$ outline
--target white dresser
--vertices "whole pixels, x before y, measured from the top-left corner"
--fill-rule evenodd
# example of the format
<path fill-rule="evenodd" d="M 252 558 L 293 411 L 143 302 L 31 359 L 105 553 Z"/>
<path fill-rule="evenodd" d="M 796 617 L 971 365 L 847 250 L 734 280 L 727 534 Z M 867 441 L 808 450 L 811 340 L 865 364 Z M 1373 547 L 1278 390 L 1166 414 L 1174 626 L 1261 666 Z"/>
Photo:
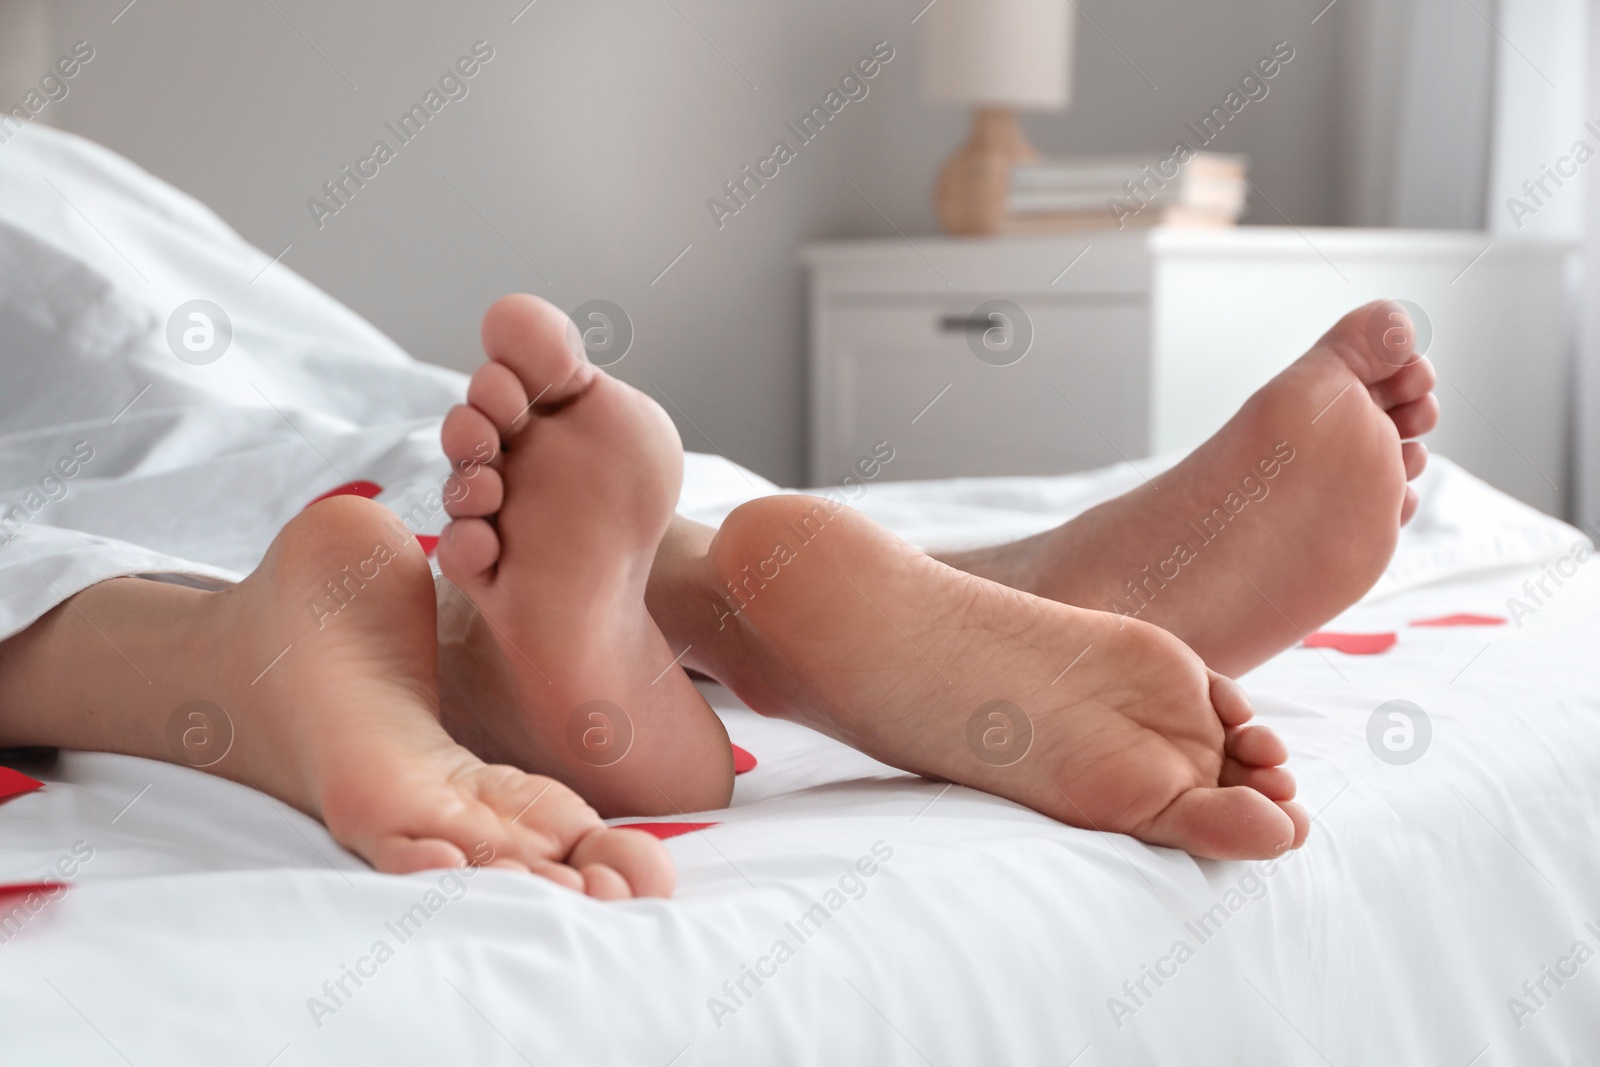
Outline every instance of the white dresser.
<path fill-rule="evenodd" d="M 1248 227 L 1234 229 L 1088 233 L 1048 238 L 877 240 L 812 244 L 803 252 L 810 271 L 810 482 L 834 485 L 882 440 L 893 446 L 895 479 L 972 475 L 1065 473 L 1196 445 L 1223 423 L 1254 389 L 1299 355 L 1345 311 L 1384 295 L 1414 302 L 1432 325 L 1427 354 L 1438 364 L 1443 421 L 1427 443 L 1500 488 L 1550 513 L 1564 511 L 1570 418 L 1564 292 L 1568 248 L 1544 243 L 1497 241 L 1476 233 Z"/>

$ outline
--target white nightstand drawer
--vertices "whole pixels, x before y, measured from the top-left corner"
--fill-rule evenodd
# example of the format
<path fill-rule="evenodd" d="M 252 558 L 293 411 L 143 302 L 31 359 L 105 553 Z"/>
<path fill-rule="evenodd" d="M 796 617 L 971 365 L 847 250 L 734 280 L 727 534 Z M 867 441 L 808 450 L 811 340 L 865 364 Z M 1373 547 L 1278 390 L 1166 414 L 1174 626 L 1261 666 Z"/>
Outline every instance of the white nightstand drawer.
<path fill-rule="evenodd" d="M 816 442 L 814 480 L 835 481 L 883 440 L 895 447 L 892 475 L 896 480 L 969 475 L 1064 473 L 1146 454 L 1148 439 L 1148 309 L 1142 297 L 1020 297 L 1021 320 L 975 318 L 986 296 L 963 295 L 934 298 L 841 298 L 828 303 L 823 346 L 833 410 L 816 413 L 825 428 Z"/>
<path fill-rule="evenodd" d="M 887 478 L 1075 472 L 1117 460 L 1192 449 L 1220 426 L 1252 392 L 1306 350 L 1341 315 L 1378 297 L 1406 298 L 1429 320 L 1443 420 L 1427 443 L 1495 486 L 1553 515 L 1562 513 L 1570 426 L 1565 349 L 1565 246 L 1459 232 L 1241 227 L 1080 233 L 1050 238 L 928 239 L 815 243 L 804 251 L 811 273 L 810 481 L 834 485 L 882 440 L 896 447 Z M 1006 297 L 1025 308 L 1035 333 L 1032 351 L 1014 366 L 985 366 L 958 332 L 941 330 L 941 318 L 970 316 L 987 298 Z"/>

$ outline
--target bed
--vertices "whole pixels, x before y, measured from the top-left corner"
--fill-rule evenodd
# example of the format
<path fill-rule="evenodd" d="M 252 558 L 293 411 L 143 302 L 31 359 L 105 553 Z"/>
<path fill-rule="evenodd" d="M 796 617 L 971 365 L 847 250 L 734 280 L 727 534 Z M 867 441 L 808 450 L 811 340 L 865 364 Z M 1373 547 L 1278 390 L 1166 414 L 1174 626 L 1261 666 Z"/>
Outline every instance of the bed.
<path fill-rule="evenodd" d="M 1115 835 L 1076 830 L 989 795 L 907 776 L 803 728 L 758 717 L 714 684 L 705 691 L 756 766 L 739 775 L 733 805 L 661 828 L 681 872 L 675 900 L 602 904 L 506 871 L 380 877 L 334 843 L 318 823 L 260 794 L 190 769 L 97 753 L 12 763 L 44 786 L 0 803 L 0 883 L 69 883 L 0 900 L 0 1061 L 84 1064 L 559 1063 L 668 1065 L 778 1063 L 969 1064 L 1570 1064 L 1600 1060 L 1600 679 L 1600 575 L 1583 536 L 1437 459 L 1421 483 L 1424 505 L 1379 587 L 1326 630 L 1346 634 L 1289 651 L 1244 678 L 1263 719 L 1286 736 L 1314 828 L 1306 848 L 1272 863 L 1208 862 Z M 1123 466 L 1072 477 L 873 484 L 857 505 L 917 543 L 975 543 L 1039 530 L 1137 481 Z M 771 486 L 715 457 L 692 457 L 685 509 L 708 521 Z"/>

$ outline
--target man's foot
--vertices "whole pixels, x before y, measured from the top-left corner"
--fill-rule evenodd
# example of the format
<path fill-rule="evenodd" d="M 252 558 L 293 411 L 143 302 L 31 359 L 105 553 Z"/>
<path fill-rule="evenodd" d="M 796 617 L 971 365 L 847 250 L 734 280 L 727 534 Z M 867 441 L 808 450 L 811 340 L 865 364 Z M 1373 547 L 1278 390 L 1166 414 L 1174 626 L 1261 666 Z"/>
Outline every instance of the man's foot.
<path fill-rule="evenodd" d="M 1076 827 L 1115 831 L 1215 858 L 1271 857 L 1304 841 L 1310 822 L 1297 804 L 1283 744 L 1270 730 L 1245 724 L 1252 714 L 1242 689 L 1211 671 L 1173 635 L 1147 623 L 1058 604 L 957 571 L 921 553 L 842 505 L 810 497 L 782 496 L 751 502 L 733 512 L 702 554 L 652 592 L 674 624 L 699 635 L 689 662 L 726 684 L 756 710 L 805 723 L 894 766 L 1008 797 Z M 700 584 L 698 621 L 681 611 L 696 580 Z M 688 561 L 694 547 L 683 542 L 673 552 Z"/>
<path fill-rule="evenodd" d="M 533 296 L 517 295 L 498 300 L 483 320 L 483 342 L 490 361 L 473 376 L 466 404 L 449 412 L 441 438 L 458 480 L 436 558 L 448 584 L 440 584 L 440 650 L 443 718 L 452 735 L 482 756 L 560 778 L 607 816 L 678 813 L 724 807 L 732 795 L 732 756 L 725 730 L 680 666 L 685 649 L 670 647 L 644 608 L 644 589 L 659 542 L 673 515 L 682 474 L 682 447 L 670 419 L 650 398 L 586 363 L 569 320 L 560 310 Z"/>
<path fill-rule="evenodd" d="M 1427 449 L 1413 439 L 1433 429 L 1439 419 L 1433 366 L 1412 353 L 1409 321 L 1397 305 L 1379 301 L 1345 315 L 1311 350 L 1255 394 L 1222 429 L 1183 461 L 1151 482 L 1045 533 L 1012 544 L 941 556 L 954 567 L 1063 603 L 1131 615 L 1164 628 L 1186 642 L 1214 669 L 1234 677 L 1296 643 L 1359 599 L 1381 575 L 1395 548 L 1399 527 L 1416 510 L 1416 492 L 1405 484 L 1425 468 Z"/>

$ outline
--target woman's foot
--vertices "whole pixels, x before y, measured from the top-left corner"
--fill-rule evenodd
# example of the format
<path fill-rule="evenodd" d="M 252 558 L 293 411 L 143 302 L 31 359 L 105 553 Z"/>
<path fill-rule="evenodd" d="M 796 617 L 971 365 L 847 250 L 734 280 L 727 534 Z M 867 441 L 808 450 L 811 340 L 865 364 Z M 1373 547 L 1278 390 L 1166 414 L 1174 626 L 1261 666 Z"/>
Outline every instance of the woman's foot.
<path fill-rule="evenodd" d="M 943 555 L 951 566 L 1063 603 L 1126 614 L 1157 625 L 1180 637 L 1214 669 L 1230 676 L 1241 674 L 1302 639 L 1359 599 L 1380 576 L 1392 555 L 1400 526 L 1416 510 L 1417 495 L 1406 483 L 1425 468 L 1427 449 L 1413 439 L 1431 430 L 1439 419 L 1433 365 L 1412 352 L 1412 333 L 1399 305 L 1379 301 L 1347 314 L 1306 354 L 1255 394 L 1225 427 L 1174 468 L 1151 482 L 1047 532 L 1009 545 Z"/>
<path fill-rule="evenodd" d="M 466 404 L 451 410 L 441 431 L 444 450 L 467 488 L 447 507 L 454 521 L 444 530 L 436 557 L 446 580 L 439 590 L 442 709 L 449 732 L 480 755 L 566 781 L 606 816 L 675 813 L 724 807 L 732 795 L 732 756 L 725 730 L 679 664 L 686 649 L 669 645 L 644 608 L 644 591 L 658 544 L 672 517 L 682 475 L 682 449 L 672 422 L 651 399 L 585 362 L 568 318 L 535 296 L 513 295 L 496 302 L 483 321 L 483 342 L 490 361 L 473 376 Z"/>
<path fill-rule="evenodd" d="M 1213 673 L 1175 637 L 1147 623 L 1061 605 L 953 569 L 919 552 L 841 504 L 809 497 L 781 496 L 748 503 L 732 513 L 709 544 L 694 545 L 695 527 L 679 524 L 651 596 L 673 634 L 694 635 L 690 664 L 723 682 L 756 710 L 808 724 L 894 766 L 1008 797 L 1074 826 L 1119 832 L 1215 858 L 1269 857 L 1303 842 L 1310 823 L 1297 804 L 1282 742 L 1265 728 L 1245 725 L 1252 711 L 1237 685 Z"/>
<path fill-rule="evenodd" d="M 27 699 L 6 702 L 0 717 L 0 744 L 42 744 L 119 752 L 190 764 L 262 790 L 324 821 L 335 839 L 382 871 L 397 873 L 468 864 L 527 870 L 600 898 L 669 894 L 673 880 L 670 857 L 648 834 L 607 829 L 590 807 L 559 782 L 483 762 L 449 738 L 437 720 L 433 583 L 417 543 L 386 508 L 355 497 L 338 497 L 310 507 L 279 532 L 258 569 L 238 585 L 213 593 L 138 579 L 119 579 L 93 586 L 0 647 L 0 686 Z"/>

